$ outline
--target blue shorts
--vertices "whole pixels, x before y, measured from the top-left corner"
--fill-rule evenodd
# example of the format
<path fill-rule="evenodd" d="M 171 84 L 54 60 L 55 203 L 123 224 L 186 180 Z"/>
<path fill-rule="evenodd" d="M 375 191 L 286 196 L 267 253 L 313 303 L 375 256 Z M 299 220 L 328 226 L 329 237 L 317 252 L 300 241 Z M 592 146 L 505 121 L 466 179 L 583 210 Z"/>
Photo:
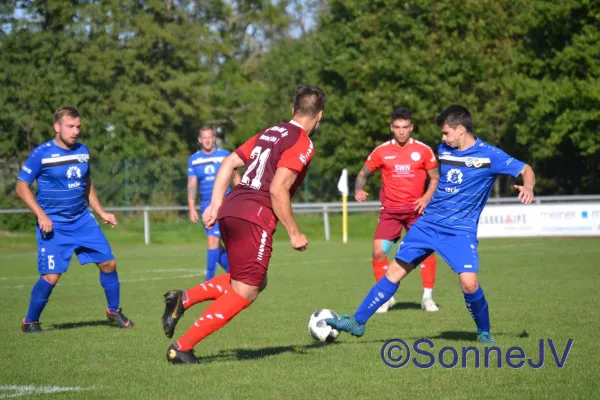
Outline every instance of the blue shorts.
<path fill-rule="evenodd" d="M 477 274 L 479 266 L 478 246 L 479 242 L 476 237 L 468 235 L 458 235 L 442 232 L 428 224 L 420 223 L 418 221 L 410 229 L 400 243 L 395 258 L 403 262 L 411 264 L 414 266 L 421 264 L 424 259 L 434 252 L 438 253 L 449 265 L 455 273 L 472 272 Z"/>
<path fill-rule="evenodd" d="M 99 225 L 91 214 L 87 214 L 73 224 L 64 224 L 54 223 L 51 233 L 43 234 L 37 225 L 36 231 L 38 250 L 38 270 L 41 275 L 48 274 L 61 274 L 67 271 L 74 251 L 80 264 L 109 262 L 114 259 L 111 248 Z"/>
<path fill-rule="evenodd" d="M 221 234 L 218 223 L 217 221 L 211 229 L 206 229 L 208 228 L 204 227 L 205 233 L 207 237 L 209 236 L 213 236 L 219 238 L 223 237 L 221 235 Z"/>

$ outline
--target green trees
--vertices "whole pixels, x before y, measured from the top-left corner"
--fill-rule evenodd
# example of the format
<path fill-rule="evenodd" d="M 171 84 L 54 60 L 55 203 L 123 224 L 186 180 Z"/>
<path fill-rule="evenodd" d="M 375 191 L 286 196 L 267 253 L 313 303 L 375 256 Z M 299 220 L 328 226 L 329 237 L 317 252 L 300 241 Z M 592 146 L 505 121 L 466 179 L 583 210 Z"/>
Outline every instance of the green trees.
<path fill-rule="evenodd" d="M 330 100 L 321 134 L 316 141 L 322 176 L 330 182 L 335 182 L 342 168 L 348 165 L 351 175 L 356 175 L 372 147 L 389 138 L 389 112 L 396 106 L 411 107 L 415 113 L 416 137 L 435 147 L 441 137 L 433 121 L 438 112 L 453 103 L 463 104 L 472 111 L 475 121 L 475 134 L 533 165 L 538 173 L 538 194 L 581 193 L 600 193 L 599 166 L 600 156 L 599 79 L 600 49 L 598 45 L 600 8 L 597 1 L 550 2 L 529 0 L 473 1 L 442 0 L 397 1 L 391 0 L 365 1 L 329 0 L 327 12 L 321 14 L 317 30 L 291 45 L 283 44 L 265 57 L 262 76 L 257 76 L 267 89 L 266 98 L 277 99 L 284 93 L 290 93 L 294 84 L 301 80 L 316 82 L 326 89 Z M 496 188 L 496 195 L 512 195 L 511 179 L 501 179 Z M 330 198 L 336 196 L 333 183 L 326 194 Z M 295 62 L 290 66 L 285 63 L 293 52 Z M 272 68 L 273 62 L 280 62 L 280 68 Z M 370 182 L 371 193 L 378 182 Z"/>
<path fill-rule="evenodd" d="M 542 173 L 539 182 L 546 193 L 600 193 L 600 45 L 600 2 L 582 0 L 565 2 L 533 2 L 528 12 L 519 17 L 524 31 L 517 45 L 512 74 L 507 80 L 511 95 L 508 114 L 516 142 L 527 150 L 528 155 Z"/>
<path fill-rule="evenodd" d="M 308 185 L 311 199 L 337 199 L 336 184 L 341 169 L 348 166 L 352 180 L 372 148 L 389 137 L 389 112 L 396 106 L 409 106 L 415 113 L 416 137 L 435 147 L 440 135 L 432 119 L 449 104 L 461 103 L 473 111 L 476 134 L 533 165 L 538 173 L 538 194 L 600 193 L 600 46 L 600 2 L 592 0 L 553 2 L 541 0 L 407 0 L 279 0 L 145 0 L 83 0 L 66 2 L 58 0 L 8 1 L 0 5 L 0 162 L 21 162 L 32 148 L 51 137 L 51 113 L 62 104 L 76 105 L 84 115 L 82 140 L 91 147 L 94 159 L 107 164 L 104 180 L 120 187 L 109 192 L 115 204 L 124 204 L 125 198 L 143 203 L 185 202 L 182 172 L 159 161 L 164 159 L 181 165 L 195 148 L 195 137 L 201 125 L 218 126 L 225 132 L 229 147 L 236 146 L 263 127 L 289 118 L 292 89 L 299 83 L 309 82 L 322 86 L 330 97 L 321 130 L 315 138 L 317 157 Z M 145 168 L 153 186 L 144 190 L 134 184 L 124 191 L 125 160 L 158 160 L 159 166 Z M 499 183 L 495 194 L 512 194 L 508 178 Z M 14 182 L 2 180 L 3 194 L 9 193 Z M 372 180 L 370 189 L 373 195 L 376 181 Z"/>

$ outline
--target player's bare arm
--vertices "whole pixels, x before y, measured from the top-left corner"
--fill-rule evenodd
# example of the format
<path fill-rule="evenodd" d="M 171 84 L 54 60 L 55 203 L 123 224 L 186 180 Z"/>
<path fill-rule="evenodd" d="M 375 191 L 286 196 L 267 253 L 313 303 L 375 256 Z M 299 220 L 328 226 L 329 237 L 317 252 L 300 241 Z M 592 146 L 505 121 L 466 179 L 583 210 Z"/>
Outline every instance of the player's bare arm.
<path fill-rule="evenodd" d="M 91 178 L 87 176 L 86 181 L 86 191 L 84 195 L 89 205 L 92 209 L 106 224 L 110 224 L 113 229 L 117 223 L 116 218 L 113 214 L 105 212 L 102 207 L 97 194 L 95 187 Z"/>
<path fill-rule="evenodd" d="M 36 215 L 41 231 L 45 233 L 51 232 L 53 228 L 52 222 L 36 201 L 32 191 L 31 190 L 29 184 L 20 180 L 17 180 L 16 189 L 16 193 L 23 201 L 32 212 Z"/>
<path fill-rule="evenodd" d="M 518 199 L 524 204 L 529 204 L 533 201 L 534 195 L 533 191 L 535 184 L 535 174 L 532 168 L 528 165 L 526 165 L 521 172 L 523 179 L 523 185 L 514 185 L 515 189 L 519 190 Z"/>
<path fill-rule="evenodd" d="M 438 168 L 435 167 L 427 171 L 429 182 L 428 187 L 426 191 L 421 198 L 418 199 L 414 202 L 415 206 L 415 211 L 422 215 L 424 209 L 436 191 L 440 176 Z"/>
<path fill-rule="evenodd" d="M 211 199 L 211 203 L 204 212 L 202 216 L 203 222 L 206 227 L 210 229 L 215 224 L 219 210 L 223 202 L 226 191 L 232 179 L 233 172 L 239 168 L 245 165 L 243 160 L 234 152 L 227 156 L 223 161 L 216 176 Z"/>
<path fill-rule="evenodd" d="M 197 182 L 197 177 L 196 176 L 192 177 L 188 177 L 187 188 L 187 196 L 189 212 L 189 218 L 192 223 L 197 223 L 199 219 L 198 214 L 196 210 L 196 206 Z"/>
<path fill-rule="evenodd" d="M 357 176 L 355 183 L 355 197 L 356 201 L 361 202 L 366 201 L 368 197 L 368 193 L 364 189 L 368 177 L 372 172 L 365 164 Z"/>
<path fill-rule="evenodd" d="M 288 233 L 292 247 L 298 251 L 302 251 L 306 250 L 308 246 L 308 242 L 305 236 L 300 231 L 298 227 L 292 211 L 291 204 L 290 189 L 297 178 L 297 174 L 292 170 L 285 168 L 278 168 L 270 186 L 270 192 L 273 209 L 275 214 Z"/>
<path fill-rule="evenodd" d="M 241 176 L 237 170 L 235 170 L 233 174 L 233 176 L 232 180 L 234 187 L 238 185 L 241 181 Z"/>

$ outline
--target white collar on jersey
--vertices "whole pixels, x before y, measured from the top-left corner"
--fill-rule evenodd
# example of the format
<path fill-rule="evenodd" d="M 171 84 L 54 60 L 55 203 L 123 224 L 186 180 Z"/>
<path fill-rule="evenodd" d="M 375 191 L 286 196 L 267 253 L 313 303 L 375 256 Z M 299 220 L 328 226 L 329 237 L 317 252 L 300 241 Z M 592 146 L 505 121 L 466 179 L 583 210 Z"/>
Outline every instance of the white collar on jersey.
<path fill-rule="evenodd" d="M 408 144 L 412 144 L 414 143 L 414 139 L 412 138 L 410 138 Z M 392 139 L 392 144 L 396 145 L 397 143 L 395 139 Z"/>
<path fill-rule="evenodd" d="M 306 130 L 302 125 L 297 122 L 293 120 L 290 120 L 289 123 L 290 123 L 297 126 L 306 131 Z"/>

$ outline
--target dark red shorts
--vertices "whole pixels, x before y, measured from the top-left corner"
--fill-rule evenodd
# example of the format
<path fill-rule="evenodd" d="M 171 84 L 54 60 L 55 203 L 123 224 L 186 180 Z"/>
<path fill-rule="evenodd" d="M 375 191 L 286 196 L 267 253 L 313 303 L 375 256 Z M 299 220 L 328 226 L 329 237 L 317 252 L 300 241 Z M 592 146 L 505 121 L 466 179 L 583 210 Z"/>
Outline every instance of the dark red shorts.
<path fill-rule="evenodd" d="M 420 216 L 418 213 L 411 209 L 405 210 L 398 210 L 400 211 L 382 209 L 380 213 L 378 224 L 375 232 L 374 239 L 394 241 L 400 238 L 403 227 L 407 230 L 417 221 Z"/>
<path fill-rule="evenodd" d="M 260 286 L 267 273 L 268 267 L 272 252 L 272 235 L 259 226 L 251 222 L 239 218 L 231 217 L 224 217 L 218 221 L 224 245 L 228 253 L 231 278 L 253 286 Z"/>

